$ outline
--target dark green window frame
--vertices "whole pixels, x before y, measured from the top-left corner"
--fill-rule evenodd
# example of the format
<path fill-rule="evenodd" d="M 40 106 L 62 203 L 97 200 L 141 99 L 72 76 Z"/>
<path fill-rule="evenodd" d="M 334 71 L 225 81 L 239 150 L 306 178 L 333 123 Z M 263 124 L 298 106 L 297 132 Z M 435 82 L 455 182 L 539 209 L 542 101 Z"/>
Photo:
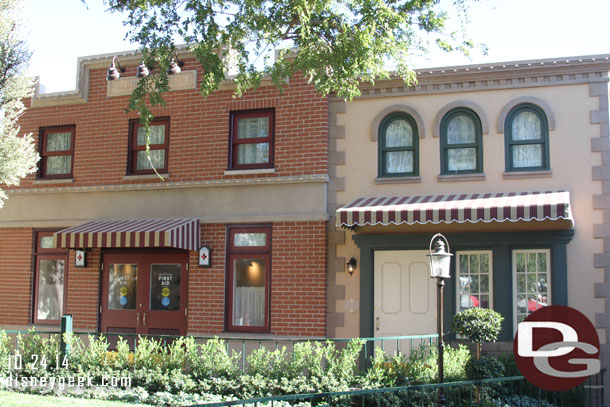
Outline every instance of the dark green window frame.
<path fill-rule="evenodd" d="M 505 155 L 506 171 L 545 171 L 550 169 L 549 150 L 549 138 L 548 121 L 545 113 L 538 106 L 531 104 L 520 104 L 510 111 L 505 121 Z M 536 115 L 540 121 L 541 129 L 541 137 L 537 139 L 513 141 L 512 127 L 513 121 L 518 114 L 523 112 L 530 112 Z M 542 144 L 542 165 L 530 167 L 513 167 L 513 147 L 521 145 L 530 145 L 533 144 Z"/>
<path fill-rule="evenodd" d="M 550 280 L 553 305 L 568 305 L 567 277 L 568 273 L 567 256 L 567 246 L 575 233 L 573 229 L 565 230 L 506 232 L 498 232 L 446 233 L 445 235 L 451 244 L 452 251 L 491 250 L 493 262 L 493 308 L 504 316 L 499 341 L 510 341 L 514 336 L 513 315 L 514 309 L 513 296 L 512 251 L 524 249 L 550 249 Z M 380 250 L 427 250 L 432 233 L 425 234 L 404 233 L 406 234 L 355 234 L 352 238 L 360 250 L 360 337 L 373 337 L 375 332 L 373 311 L 374 297 L 374 252 Z M 450 326 L 452 317 L 457 312 L 456 299 L 457 294 L 455 261 L 451 260 L 451 278 L 445 282 L 444 301 L 445 326 Z"/>
<path fill-rule="evenodd" d="M 458 108 L 452 110 L 445 115 L 442 120 L 440 126 L 441 169 L 441 174 L 445 175 L 475 173 L 483 172 L 482 136 L 482 127 L 480 119 L 474 111 L 464 108 Z M 447 133 L 449 123 L 457 116 L 465 116 L 469 118 L 473 121 L 475 129 L 475 143 L 453 144 L 448 144 L 447 141 L 448 134 Z M 466 148 L 476 148 L 476 164 L 475 169 L 470 170 L 448 170 L 448 155 L 450 150 L 455 149 L 463 149 Z"/>
<path fill-rule="evenodd" d="M 378 159 L 378 171 L 379 177 L 396 177 L 415 176 L 419 175 L 419 137 L 417 125 L 414 119 L 408 114 L 398 112 L 400 113 L 393 113 L 384 118 L 379 127 L 378 140 L 379 149 L 378 150 L 379 154 Z M 390 125 L 397 120 L 404 120 L 411 126 L 413 139 L 412 146 L 402 147 L 386 147 L 386 132 Z M 386 172 L 387 155 L 391 152 L 401 152 L 404 151 L 413 151 L 413 171 L 409 172 Z"/>

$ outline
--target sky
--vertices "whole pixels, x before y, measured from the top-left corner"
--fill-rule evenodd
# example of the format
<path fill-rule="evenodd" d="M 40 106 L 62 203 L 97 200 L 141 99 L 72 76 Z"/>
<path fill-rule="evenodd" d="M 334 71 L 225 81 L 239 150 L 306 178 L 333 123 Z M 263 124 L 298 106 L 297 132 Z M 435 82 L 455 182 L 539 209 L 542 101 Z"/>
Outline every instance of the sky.
<path fill-rule="evenodd" d="M 488 48 L 487 56 L 475 50 L 469 59 L 457 53 L 446 54 L 438 51 L 414 60 L 414 68 L 421 68 L 499 62 L 545 58 L 558 58 L 602 54 L 610 54 L 610 0 L 479 0 L 471 5 L 467 33 L 478 42 L 484 43 Z M 122 15 L 106 12 L 102 0 L 86 0 L 87 7 L 79 0 L 24 0 L 25 6 L 26 41 L 33 52 L 28 73 L 40 77 L 42 92 L 55 92 L 75 89 L 77 61 L 78 57 L 119 52 L 137 49 L 137 45 L 125 40 L 127 28 L 122 25 Z"/>

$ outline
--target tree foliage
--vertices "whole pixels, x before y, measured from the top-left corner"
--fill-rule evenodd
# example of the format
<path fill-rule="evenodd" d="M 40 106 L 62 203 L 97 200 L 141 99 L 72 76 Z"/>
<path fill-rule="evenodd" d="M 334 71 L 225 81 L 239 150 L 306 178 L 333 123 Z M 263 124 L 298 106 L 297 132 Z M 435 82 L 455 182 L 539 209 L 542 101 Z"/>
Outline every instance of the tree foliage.
<path fill-rule="evenodd" d="M 430 46 L 438 46 L 447 51 L 456 50 L 466 53 L 474 46 L 463 34 L 463 30 L 451 31 L 448 27 L 449 14 L 441 7 L 440 0 L 151 0 L 104 0 L 111 10 L 125 13 L 125 25 L 129 27 L 128 38 L 142 47 L 144 63 L 155 68 L 152 75 L 140 81 L 132 96 L 129 108 L 139 110 L 144 122 L 150 119 L 147 104 L 163 104 L 161 93 L 168 90 L 167 69 L 176 51 L 176 43 L 186 43 L 204 69 L 200 91 L 204 96 L 216 91 L 225 79 L 229 65 L 234 68 L 235 95 L 260 85 L 261 78 L 268 76 L 278 88 L 295 72 L 300 71 L 323 96 L 333 92 L 340 97 L 350 99 L 359 95 L 359 84 L 389 77 L 388 68 L 394 69 L 409 85 L 416 79 L 409 65 L 409 55 L 426 53 Z M 463 24 L 466 16 L 466 0 L 444 2 Z"/>
<path fill-rule="evenodd" d="M 20 29 L 21 23 L 17 18 L 21 11 L 21 0 L 0 0 L 0 183 L 9 186 L 19 184 L 20 180 L 27 175 L 36 171 L 36 165 L 39 158 L 35 148 L 35 144 L 32 135 L 20 135 L 20 127 L 17 122 L 25 110 L 23 99 L 32 95 L 34 82 L 33 78 L 27 77 L 24 73 L 31 54 L 27 48 Z M 7 197 L 5 192 L 0 189 L 0 208 Z"/>

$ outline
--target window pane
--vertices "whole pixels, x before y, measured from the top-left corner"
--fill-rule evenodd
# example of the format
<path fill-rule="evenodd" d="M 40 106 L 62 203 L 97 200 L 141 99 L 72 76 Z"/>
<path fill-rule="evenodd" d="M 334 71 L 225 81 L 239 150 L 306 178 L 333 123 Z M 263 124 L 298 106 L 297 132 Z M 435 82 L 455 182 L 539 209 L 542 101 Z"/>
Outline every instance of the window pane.
<path fill-rule="evenodd" d="M 239 247 L 247 247 L 266 246 L 266 233 L 236 233 L 234 236 L 234 246 Z"/>
<path fill-rule="evenodd" d="M 39 260 L 38 279 L 37 317 L 37 319 L 44 320 L 59 320 L 63 312 L 64 275 L 65 264 L 64 260 L 56 259 L 43 259 Z"/>
<path fill-rule="evenodd" d="M 116 310 L 136 310 L 136 293 L 138 273 L 138 264 L 110 264 L 109 274 L 108 303 L 109 309 Z"/>
<path fill-rule="evenodd" d="M 398 119 L 400 120 L 395 120 L 387 127 L 385 137 L 385 147 L 409 147 L 413 146 L 413 132 L 410 124 L 406 120 Z"/>
<path fill-rule="evenodd" d="M 268 137 L 269 133 L 269 117 L 259 117 L 257 118 L 246 118 L 238 119 L 238 131 L 237 138 L 240 139 L 251 138 Z"/>
<path fill-rule="evenodd" d="M 161 125 L 151 125 L 149 129 L 150 133 L 149 138 L 150 136 L 150 144 L 165 144 L 165 124 Z M 145 127 L 138 127 L 137 134 L 137 145 L 141 146 L 142 145 L 146 145 L 146 131 Z"/>
<path fill-rule="evenodd" d="M 512 156 L 512 162 L 513 168 L 539 167 L 543 166 L 543 157 L 542 150 L 543 152 L 542 144 L 529 144 L 525 145 L 517 145 L 511 146 Z"/>
<path fill-rule="evenodd" d="M 181 266 L 176 264 L 170 265 L 157 265 L 155 264 L 151 266 L 150 306 L 151 310 L 180 310 L 181 271 Z"/>
<path fill-rule="evenodd" d="M 71 156 L 67 155 L 61 156 L 51 156 L 47 157 L 46 164 L 46 175 L 69 174 L 71 169 Z"/>
<path fill-rule="evenodd" d="M 540 121 L 537 115 L 529 111 L 524 111 L 514 116 L 512 123 L 512 138 L 514 141 L 525 140 L 533 140 L 542 138 Z"/>
<path fill-rule="evenodd" d="M 256 259 L 236 259 L 233 263 L 233 325 L 238 326 L 265 326 L 265 296 L 266 274 L 266 265 L 264 260 Z"/>
<path fill-rule="evenodd" d="M 477 152 L 475 148 L 456 148 L 452 149 L 449 149 L 447 153 L 448 159 L 447 167 L 448 171 L 457 171 L 472 170 L 476 170 L 477 164 L 477 159 L 476 154 Z"/>
<path fill-rule="evenodd" d="M 447 144 L 461 144 L 474 143 L 476 142 L 475 125 L 471 118 L 465 115 L 459 115 L 452 118 L 448 124 L 447 131 Z"/>
<path fill-rule="evenodd" d="M 269 143 L 257 143 L 255 144 L 242 144 L 238 145 L 238 164 L 261 164 L 269 162 Z"/>
<path fill-rule="evenodd" d="M 55 248 L 54 244 L 54 240 L 53 236 L 44 236 L 40 238 L 40 248 L 45 249 L 50 249 Z"/>
<path fill-rule="evenodd" d="M 492 306 L 491 301 L 491 293 L 492 287 L 490 264 L 490 254 L 485 252 L 462 253 L 458 252 L 457 259 L 459 266 L 459 307 L 461 311 L 472 307 L 484 307 L 488 308 Z"/>
<path fill-rule="evenodd" d="M 165 150 L 162 149 L 158 150 L 150 150 L 150 162 L 146 152 L 147 151 L 138 151 L 136 159 L 137 160 L 136 165 L 136 170 L 146 170 L 154 168 L 157 169 L 161 169 L 165 167 Z"/>
<path fill-rule="evenodd" d="M 386 158 L 386 164 L 385 173 L 412 173 L 414 165 L 413 160 L 414 151 L 395 151 L 393 152 L 388 152 L 384 153 Z"/>
<path fill-rule="evenodd" d="M 46 136 L 47 137 L 46 144 L 46 151 L 50 152 L 59 151 L 67 151 L 71 150 L 71 132 L 63 132 L 61 133 L 47 133 Z"/>
<path fill-rule="evenodd" d="M 515 253 L 516 289 L 515 307 L 517 322 L 522 320 L 529 314 L 545 306 L 550 305 L 549 284 L 550 271 L 548 268 L 548 260 L 549 250 L 543 250 L 537 251 L 531 250 Z"/>

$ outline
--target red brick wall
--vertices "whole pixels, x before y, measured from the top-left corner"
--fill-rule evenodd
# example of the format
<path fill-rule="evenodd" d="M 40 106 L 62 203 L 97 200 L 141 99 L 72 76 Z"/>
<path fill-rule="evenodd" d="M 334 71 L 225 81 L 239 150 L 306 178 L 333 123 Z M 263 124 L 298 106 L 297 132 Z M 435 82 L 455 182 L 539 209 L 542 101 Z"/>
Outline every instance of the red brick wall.
<path fill-rule="evenodd" d="M 277 222 L 272 225 L 271 284 L 271 307 L 270 321 L 272 334 L 303 336 L 325 336 L 326 288 L 326 222 Z M 191 256 L 189 280 L 189 324 L 188 329 L 190 333 L 215 334 L 223 332 L 225 307 L 225 283 L 226 225 L 203 225 L 201 238 L 203 244 L 209 245 L 212 250 L 212 268 L 198 268 L 196 255 Z"/>
<path fill-rule="evenodd" d="M 272 225 L 271 290 L 271 333 L 281 335 L 308 336 L 325 336 L 326 284 L 326 268 L 325 257 L 326 247 L 325 222 L 277 222 Z M 188 299 L 188 333 L 217 334 L 224 332 L 225 301 L 226 249 L 226 224 L 207 224 L 202 226 L 201 235 L 202 243 L 210 246 L 212 250 L 212 268 L 198 268 L 197 253 L 191 253 L 190 260 Z M 33 233 L 31 229 L 0 229 L 0 279 L 4 290 L 11 295 L 0 295 L 0 326 L 13 325 L 27 325 L 31 322 L 32 304 L 31 282 L 33 274 L 32 245 Z M 98 326 L 100 249 L 94 249 L 87 253 L 87 268 L 75 268 L 74 263 L 74 251 L 70 251 L 68 275 L 67 312 L 73 315 L 74 330 L 96 331 Z"/>
<path fill-rule="evenodd" d="M 31 317 L 31 309 L 32 297 L 31 293 L 32 279 L 32 258 L 33 236 L 32 229 L 17 228 L 0 229 L 0 284 L 2 288 L 0 296 L 0 324 L 5 325 L 27 325 Z"/>
<path fill-rule="evenodd" d="M 195 90 L 169 92 L 165 95 L 166 107 L 153 109 L 155 116 L 170 116 L 170 127 L 168 165 L 171 181 L 198 181 L 262 176 L 266 177 L 295 176 L 327 173 L 327 99 L 319 96 L 303 77 L 296 76 L 286 85 L 283 94 L 270 85 L 246 93 L 242 99 L 235 99 L 231 90 L 220 91 L 204 98 Z M 22 132 L 33 132 L 37 138 L 40 126 L 76 124 L 74 172 L 74 182 L 70 186 L 128 183 L 150 183 L 152 180 L 123 180 L 127 168 L 128 127 L 129 119 L 137 117 L 135 113 L 125 114 L 129 96 L 107 98 L 106 69 L 92 69 L 89 78 L 90 87 L 88 103 L 61 106 L 29 108 L 21 119 Z M 240 110 L 275 107 L 275 174 L 224 176 L 228 164 L 229 138 L 229 111 Z M 31 187 L 36 175 L 32 175 L 22 182 L 22 187 Z M 188 61 L 183 70 L 196 69 L 194 61 Z M 129 67 L 124 76 L 135 76 L 135 67 Z M 43 187 L 53 186 L 47 183 Z"/>

